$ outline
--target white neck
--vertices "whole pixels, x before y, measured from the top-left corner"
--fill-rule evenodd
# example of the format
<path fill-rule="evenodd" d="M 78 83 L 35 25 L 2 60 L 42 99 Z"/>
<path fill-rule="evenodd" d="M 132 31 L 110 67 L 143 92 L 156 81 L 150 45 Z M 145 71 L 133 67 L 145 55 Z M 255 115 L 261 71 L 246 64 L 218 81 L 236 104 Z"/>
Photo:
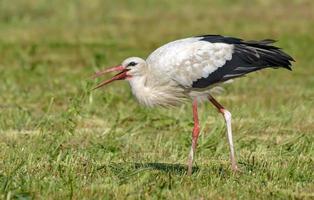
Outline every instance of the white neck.
<path fill-rule="evenodd" d="M 184 90 L 176 85 L 170 80 L 153 80 L 151 76 L 141 75 L 143 76 L 135 76 L 129 79 L 129 82 L 132 89 L 132 92 L 136 97 L 139 102 L 144 105 L 151 107 L 158 105 L 164 106 L 169 105 L 175 105 L 183 101 L 185 97 Z"/>

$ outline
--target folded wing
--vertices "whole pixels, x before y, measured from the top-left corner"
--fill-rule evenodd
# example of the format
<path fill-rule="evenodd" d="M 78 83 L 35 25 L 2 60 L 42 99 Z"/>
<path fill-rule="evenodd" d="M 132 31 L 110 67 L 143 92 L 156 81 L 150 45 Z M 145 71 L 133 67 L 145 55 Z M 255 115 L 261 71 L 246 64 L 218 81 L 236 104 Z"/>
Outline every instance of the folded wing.
<path fill-rule="evenodd" d="M 165 74 L 184 87 L 204 88 L 216 83 L 222 82 L 245 75 L 245 74 L 265 68 L 270 67 L 276 68 L 283 67 L 291 70 L 291 62 L 293 58 L 282 51 L 277 47 L 270 45 L 274 42 L 273 40 L 251 41 L 244 41 L 240 39 L 231 37 L 227 37 L 216 35 L 204 35 L 175 41 L 167 44 L 157 49 L 148 57 L 147 61 L 152 68 Z"/>

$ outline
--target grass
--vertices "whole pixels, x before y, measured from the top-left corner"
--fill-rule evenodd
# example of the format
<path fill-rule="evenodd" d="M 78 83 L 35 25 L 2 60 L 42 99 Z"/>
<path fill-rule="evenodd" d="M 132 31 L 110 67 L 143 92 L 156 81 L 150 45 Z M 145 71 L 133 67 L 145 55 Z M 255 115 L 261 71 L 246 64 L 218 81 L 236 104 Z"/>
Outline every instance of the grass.
<path fill-rule="evenodd" d="M 314 60 L 313 56 L 314 4 L 311 0 L 288 1 L 246 1 L 242 0 L 204 1 L 155 1 L 151 0 L 111 1 L 92 0 L 88 1 L 35 0 L 25 1 L 0 1 L 0 178 L 0 199 L 202 199 L 314 199 L 314 193 L 314 151 L 313 147 L 314 135 Z M 241 172 L 234 175 L 230 171 L 224 121 L 211 105 L 207 103 L 200 105 L 201 134 L 197 151 L 194 172 L 191 177 L 186 176 L 185 166 L 190 145 L 190 135 L 192 127 L 191 105 L 187 104 L 177 108 L 166 109 L 162 108 L 149 109 L 137 105 L 126 82 L 117 82 L 100 91 L 89 92 L 96 83 L 88 77 L 95 71 L 106 66 L 119 64 L 124 58 L 135 55 L 145 57 L 155 48 L 171 40 L 206 33 L 230 35 L 250 39 L 274 38 L 279 40 L 278 44 L 297 59 L 292 73 L 286 70 L 265 70 L 245 77 L 225 86 L 226 91 L 217 98 L 232 112 L 235 146 Z"/>

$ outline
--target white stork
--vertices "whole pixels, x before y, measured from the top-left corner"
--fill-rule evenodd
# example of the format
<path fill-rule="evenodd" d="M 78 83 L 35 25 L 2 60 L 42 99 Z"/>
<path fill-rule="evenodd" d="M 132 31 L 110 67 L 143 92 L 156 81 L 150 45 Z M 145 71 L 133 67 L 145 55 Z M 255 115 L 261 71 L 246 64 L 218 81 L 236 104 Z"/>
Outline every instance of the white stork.
<path fill-rule="evenodd" d="M 208 99 L 218 110 L 224 117 L 227 127 L 227 135 L 230 151 L 231 166 L 233 171 L 237 171 L 238 167 L 236 161 L 232 136 L 231 121 L 231 113 L 213 98 L 211 94 L 211 89 L 219 84 L 234 78 L 240 77 L 248 73 L 266 68 L 277 68 L 282 67 L 291 70 L 291 62 L 293 58 L 275 46 L 271 45 L 275 41 L 269 39 L 258 41 L 245 41 L 241 39 L 216 35 L 204 35 L 174 41 L 166 44 L 160 47 L 150 54 L 146 60 L 138 57 L 130 57 L 123 61 L 121 65 L 110 68 L 96 73 L 93 77 L 98 77 L 108 72 L 119 71 L 119 73 L 109 80 L 100 83 L 94 89 L 101 87 L 115 80 L 128 80 L 132 90 L 132 92 L 140 103 L 150 107 L 157 106 L 162 106 L 177 105 L 181 103 L 186 99 L 192 99 L 193 103 L 193 108 L 194 128 L 192 134 L 192 143 L 190 152 L 188 158 L 188 175 L 191 175 L 193 159 L 197 144 L 200 129 L 197 110 L 198 101 Z"/>

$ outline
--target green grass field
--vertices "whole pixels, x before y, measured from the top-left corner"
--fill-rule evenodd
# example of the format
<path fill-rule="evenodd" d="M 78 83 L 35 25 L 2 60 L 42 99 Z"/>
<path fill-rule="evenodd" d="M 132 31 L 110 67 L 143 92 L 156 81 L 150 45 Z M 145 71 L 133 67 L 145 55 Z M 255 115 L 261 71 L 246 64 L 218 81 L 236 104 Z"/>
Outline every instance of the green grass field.
<path fill-rule="evenodd" d="M 47 0 L 1 0 L 0 5 L 0 199 L 239 199 L 314 199 L 314 36 L 314 0 L 277 1 L 265 0 L 248 1 L 242 0 L 205 1 L 153 0 L 110 1 Z M 97 70 L 120 63 L 125 57 L 134 56 L 145 57 L 158 46 L 175 39 L 209 33 L 235 36 L 250 40 L 255 39 L 273 38 L 279 40 L 277 44 L 295 58 L 294 71 L 270 69 L 251 74 L 225 86 L 225 92 L 215 97 L 232 112 L 235 146 L 241 172 L 235 175 L 230 171 L 228 146 L 226 141 L 224 121 L 210 103 L 200 105 L 201 134 L 196 155 L 195 169 L 191 177 L 186 176 L 186 164 L 193 124 L 190 104 L 168 109 L 160 108 L 149 109 L 138 105 L 132 95 L 127 82 L 116 82 L 101 90 L 89 92 L 97 82 L 88 78 Z"/>

